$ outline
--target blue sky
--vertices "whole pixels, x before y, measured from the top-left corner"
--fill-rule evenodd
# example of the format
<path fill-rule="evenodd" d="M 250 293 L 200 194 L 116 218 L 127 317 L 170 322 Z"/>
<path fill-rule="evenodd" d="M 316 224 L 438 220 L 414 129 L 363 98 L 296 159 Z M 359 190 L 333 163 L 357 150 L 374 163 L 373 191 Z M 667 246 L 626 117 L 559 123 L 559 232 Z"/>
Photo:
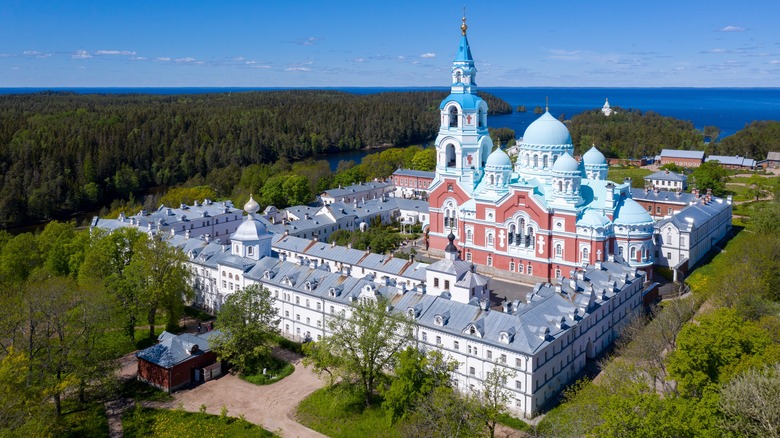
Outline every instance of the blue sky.
<path fill-rule="evenodd" d="M 0 5 L 0 87 L 231 87 L 448 86 L 450 65 L 457 48 L 462 5 L 466 3 L 469 39 L 479 72 L 477 81 L 481 86 L 640 87 L 692 86 L 697 87 L 780 87 L 780 1 L 695 0 L 657 1 L 527 1 L 523 0 L 451 2 L 422 0 L 374 1 L 239 1 L 1 0 Z"/>

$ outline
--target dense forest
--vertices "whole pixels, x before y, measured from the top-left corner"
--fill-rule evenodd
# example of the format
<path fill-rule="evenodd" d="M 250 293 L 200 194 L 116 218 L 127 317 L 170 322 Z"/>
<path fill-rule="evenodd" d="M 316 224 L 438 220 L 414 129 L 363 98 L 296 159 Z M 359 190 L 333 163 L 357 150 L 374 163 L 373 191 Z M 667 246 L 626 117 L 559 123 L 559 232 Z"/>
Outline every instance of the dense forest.
<path fill-rule="evenodd" d="M 718 155 L 739 155 L 752 158 L 759 160 L 765 159 L 769 151 L 780 151 L 780 121 L 754 121 L 743 129 L 717 143 L 709 145 L 711 146 L 707 153 Z"/>
<path fill-rule="evenodd" d="M 0 226 L 10 226 L 30 220 L 46 219 L 106 204 L 111 200 L 140 194 L 155 186 L 171 186 L 198 176 L 206 179 L 210 173 L 260 163 L 273 163 L 282 158 L 295 161 L 318 154 L 352 150 L 378 146 L 401 146 L 432 141 L 438 126 L 438 106 L 447 92 L 391 92 L 367 95 L 358 95 L 335 91 L 311 90 L 162 96 L 158 95 L 85 95 L 55 92 L 0 96 Z M 510 105 L 493 96 L 482 94 L 494 114 L 511 112 Z"/>
<path fill-rule="evenodd" d="M 599 108 L 575 115 L 568 123 L 570 132 L 578 153 L 585 153 L 594 143 L 607 157 L 622 158 L 638 158 L 644 156 L 653 156 L 661 152 L 664 148 L 698 150 L 703 149 L 704 137 L 702 131 L 697 130 L 691 122 L 663 116 L 651 111 L 627 110 L 614 106 L 616 112 L 606 118 Z"/>

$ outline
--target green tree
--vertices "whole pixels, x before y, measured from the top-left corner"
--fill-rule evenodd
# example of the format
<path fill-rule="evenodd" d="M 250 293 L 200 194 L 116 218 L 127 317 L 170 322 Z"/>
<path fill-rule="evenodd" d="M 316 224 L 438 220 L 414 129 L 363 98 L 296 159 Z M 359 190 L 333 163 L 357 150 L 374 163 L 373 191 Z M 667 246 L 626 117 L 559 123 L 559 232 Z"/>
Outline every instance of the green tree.
<path fill-rule="evenodd" d="M 390 424 L 394 424 L 398 421 L 405 418 L 412 408 L 423 399 L 429 397 L 438 386 L 449 386 L 451 373 L 457 368 L 457 362 L 453 360 L 446 360 L 440 351 L 425 352 L 411 346 L 400 352 L 394 371 L 394 377 L 390 385 L 383 393 L 384 400 L 382 406 L 386 413 Z"/>
<path fill-rule="evenodd" d="M 691 179 L 695 184 L 695 186 L 703 192 L 708 189 L 712 189 L 713 196 L 723 196 L 726 191 L 726 183 L 729 178 L 729 172 L 721 166 L 719 162 L 715 160 L 703 163 L 692 171 L 691 175 Z"/>
<path fill-rule="evenodd" d="M 311 201 L 311 195 L 309 181 L 306 176 L 300 175 L 289 175 L 283 184 L 283 191 L 286 198 L 286 203 L 285 207 L 288 206 L 303 205 Z"/>
<path fill-rule="evenodd" d="M 769 361 L 778 360 L 778 346 L 772 344 L 768 334 L 752 321 L 744 321 L 739 317 L 734 309 L 721 308 L 697 318 L 696 323 L 688 323 L 681 330 L 677 338 L 677 349 L 669 355 L 669 376 L 678 382 L 678 391 L 685 396 L 700 397 L 711 385 L 720 385 L 741 369 L 756 364 L 760 365 Z"/>
<path fill-rule="evenodd" d="M 683 174 L 685 170 L 684 168 L 674 163 L 668 163 L 666 164 L 665 164 L 658 169 L 663 170 L 667 170 L 671 172 Z"/>
<path fill-rule="evenodd" d="M 321 377 L 325 374 L 327 375 L 328 388 L 332 388 L 338 375 L 339 369 L 339 362 L 340 358 L 331 353 L 326 344 L 319 342 L 305 342 L 302 347 L 304 355 L 303 361 L 303 365 L 307 367 L 312 366 L 313 371 Z"/>
<path fill-rule="evenodd" d="M 475 407 L 471 399 L 460 394 L 454 389 L 447 386 L 438 386 L 429 394 L 421 399 L 414 407 L 407 420 L 399 423 L 398 427 L 402 436 L 406 438 L 469 438 L 485 436 L 485 429 L 478 419 L 474 415 Z"/>
<path fill-rule="evenodd" d="M 265 364 L 270 356 L 272 341 L 278 333 L 279 318 L 274 305 L 275 299 L 267 288 L 257 285 L 251 285 L 228 296 L 217 315 L 221 333 L 214 338 L 213 349 L 219 357 L 235 366 L 238 371 L 248 374 L 254 374 Z"/>
<path fill-rule="evenodd" d="M 138 301 L 146 314 L 149 327 L 149 338 L 155 338 L 155 324 L 158 311 L 164 309 L 167 315 L 167 324 L 168 330 L 175 330 L 183 311 L 184 301 L 192 298 L 194 293 L 189 283 L 190 273 L 186 265 L 187 259 L 183 252 L 179 249 L 169 245 L 162 237 L 149 237 L 144 234 L 134 244 L 132 260 L 127 267 L 127 277 L 132 287 L 136 289 L 139 297 Z"/>
<path fill-rule="evenodd" d="M 475 390 L 472 396 L 474 403 L 474 416 L 481 421 L 488 430 L 488 434 L 490 438 L 494 438 L 497 425 L 500 417 L 508 412 L 508 407 L 511 400 L 511 392 L 506 388 L 510 378 L 511 379 L 515 377 L 515 371 L 502 366 L 495 366 L 493 370 L 488 372 L 482 381 L 479 389 Z"/>
<path fill-rule="evenodd" d="M 428 148 L 420 151 L 415 154 L 412 160 L 412 164 L 411 165 L 412 169 L 424 171 L 434 171 L 436 164 L 436 152 L 435 148 Z"/>
<path fill-rule="evenodd" d="M 769 194 L 772 187 L 770 180 L 757 174 L 753 174 L 748 180 L 746 184 L 748 188 L 748 193 L 757 201 L 761 198 L 765 197 Z"/>
<path fill-rule="evenodd" d="M 328 326 L 332 334 L 320 341 L 322 346 L 340 359 L 336 365 L 341 376 L 348 382 L 358 385 L 365 399 L 366 406 L 370 406 L 378 380 L 383 376 L 383 370 L 393 366 L 397 353 L 407 345 L 412 334 L 412 324 L 403 316 L 389 311 L 387 300 L 379 296 L 375 299 L 363 299 L 350 309 L 348 315 L 336 316 L 328 321 Z"/>
<path fill-rule="evenodd" d="M 761 369 L 750 369 L 734 378 L 720 390 L 719 406 L 724 418 L 720 424 L 722 428 L 739 436 L 757 436 L 773 438 L 780 437 L 780 364 L 775 364 Z"/>

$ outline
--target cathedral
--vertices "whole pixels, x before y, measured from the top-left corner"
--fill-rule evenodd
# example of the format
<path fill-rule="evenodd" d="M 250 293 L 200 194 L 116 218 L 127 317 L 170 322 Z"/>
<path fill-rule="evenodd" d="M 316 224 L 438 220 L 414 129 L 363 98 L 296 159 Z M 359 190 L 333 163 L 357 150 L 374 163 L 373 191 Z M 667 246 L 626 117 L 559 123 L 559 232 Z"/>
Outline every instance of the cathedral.
<path fill-rule="evenodd" d="M 555 281 L 573 270 L 605 260 L 611 255 L 624 259 L 632 267 L 646 271 L 648 280 L 652 279 L 654 221 L 649 212 L 631 197 L 630 183 L 614 183 L 606 180 L 608 166 L 605 156 L 594 146 L 584 154 L 580 163 L 574 157 L 574 148 L 569 130 L 548 111 L 528 126 L 519 145 L 519 154 L 514 164 L 500 146 L 495 149 L 488 132 L 487 103 L 477 95 L 477 70 L 469 44 L 464 19 L 458 51 L 452 66 L 451 93 L 440 104 L 440 129 L 435 143 L 437 158 L 435 176 L 430 188 L 430 218 L 429 243 L 431 248 L 443 248 L 448 244 L 447 235 L 454 235 L 463 260 L 481 265 L 481 271 L 494 276 L 515 278 L 530 282 Z"/>

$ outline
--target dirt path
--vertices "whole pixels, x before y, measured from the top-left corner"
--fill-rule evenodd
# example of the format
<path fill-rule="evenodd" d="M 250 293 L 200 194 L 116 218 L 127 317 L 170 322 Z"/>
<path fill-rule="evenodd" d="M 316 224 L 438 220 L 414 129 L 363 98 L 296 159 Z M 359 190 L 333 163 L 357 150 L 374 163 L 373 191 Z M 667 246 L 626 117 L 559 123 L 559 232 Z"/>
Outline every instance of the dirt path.
<path fill-rule="evenodd" d="M 295 365 L 294 373 L 280 381 L 271 385 L 259 386 L 244 381 L 236 376 L 228 374 L 216 380 L 204 383 L 192 389 L 181 390 L 173 394 L 175 400 L 168 402 L 151 404 L 150 407 L 174 409 L 181 405 L 185 411 L 198 412 L 201 405 L 206 405 L 208 413 L 219 415 L 223 406 L 227 407 L 229 416 L 237 417 L 243 414 L 246 420 L 259 425 L 284 437 L 325 437 L 295 421 L 295 410 L 300 401 L 325 384 L 311 370 L 303 367 L 299 356 L 286 357 Z"/>

